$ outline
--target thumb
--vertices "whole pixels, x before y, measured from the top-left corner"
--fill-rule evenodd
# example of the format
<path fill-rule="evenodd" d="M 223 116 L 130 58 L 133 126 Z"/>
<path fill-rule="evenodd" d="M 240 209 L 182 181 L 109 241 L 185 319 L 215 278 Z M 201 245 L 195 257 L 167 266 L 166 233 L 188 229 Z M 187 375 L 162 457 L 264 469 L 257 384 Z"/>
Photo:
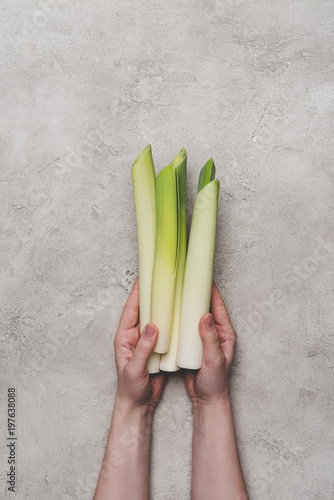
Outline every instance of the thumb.
<path fill-rule="evenodd" d="M 149 357 L 153 350 L 157 342 L 158 336 L 158 330 L 156 326 L 150 323 L 145 326 L 142 334 L 139 339 L 132 356 L 129 362 L 129 365 L 134 372 L 139 373 L 144 373 L 146 369 Z"/>
<path fill-rule="evenodd" d="M 219 335 L 212 316 L 209 312 L 201 317 L 199 325 L 199 331 L 203 344 L 203 357 L 208 361 L 217 362 L 215 361 L 221 362 L 223 358 L 223 354 L 220 346 Z"/>

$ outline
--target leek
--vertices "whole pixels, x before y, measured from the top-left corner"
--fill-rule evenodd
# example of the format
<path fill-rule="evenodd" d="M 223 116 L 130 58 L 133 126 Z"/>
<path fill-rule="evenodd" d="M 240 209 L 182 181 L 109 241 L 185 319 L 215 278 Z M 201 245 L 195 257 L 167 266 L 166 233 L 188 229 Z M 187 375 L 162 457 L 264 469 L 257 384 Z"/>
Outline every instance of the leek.
<path fill-rule="evenodd" d="M 171 372 L 178 370 L 176 362 L 177 353 L 179 338 L 179 331 L 182 293 L 186 258 L 186 247 L 187 243 L 186 232 L 186 172 L 187 154 L 184 147 L 171 163 L 175 169 L 177 176 L 178 194 L 179 198 L 178 209 L 178 222 L 177 263 L 176 280 L 174 302 L 173 319 L 171 337 L 168 352 L 161 356 L 160 365 L 160 369 L 164 371 Z"/>
<path fill-rule="evenodd" d="M 156 179 L 156 230 L 155 251 L 152 282 L 151 309 L 151 322 L 158 327 L 159 333 L 158 340 L 154 352 L 163 353 L 167 352 L 171 337 L 176 274 L 177 260 L 177 237 L 178 207 L 177 184 L 177 177 L 175 169 L 172 165 L 168 165 L 161 170 Z"/>
<path fill-rule="evenodd" d="M 155 175 L 151 147 L 149 144 L 139 155 L 136 159 L 132 167 L 132 174 L 137 230 L 138 255 L 139 269 L 139 291 L 140 313 L 140 332 L 142 332 L 146 324 L 150 322 L 152 273 L 153 269 L 155 241 L 155 225 L 156 221 L 155 206 Z M 153 353 L 150 357 L 148 363 L 148 369 L 149 373 L 155 373 L 159 372 L 160 355 Z"/>
<path fill-rule="evenodd" d="M 210 182 L 215 178 L 215 165 L 213 161 L 213 158 L 212 158 L 208 160 L 208 161 L 201 170 L 199 177 L 198 188 L 197 192 L 198 192 Z"/>
<path fill-rule="evenodd" d="M 198 191 L 195 201 L 188 248 L 182 296 L 179 343 L 177 358 L 177 365 L 183 368 L 192 369 L 199 369 L 202 363 L 203 347 L 198 328 L 201 316 L 209 311 L 212 283 L 217 218 L 220 183 L 217 179 L 213 180 L 215 169 L 212 158 L 202 169 L 199 179 Z"/>

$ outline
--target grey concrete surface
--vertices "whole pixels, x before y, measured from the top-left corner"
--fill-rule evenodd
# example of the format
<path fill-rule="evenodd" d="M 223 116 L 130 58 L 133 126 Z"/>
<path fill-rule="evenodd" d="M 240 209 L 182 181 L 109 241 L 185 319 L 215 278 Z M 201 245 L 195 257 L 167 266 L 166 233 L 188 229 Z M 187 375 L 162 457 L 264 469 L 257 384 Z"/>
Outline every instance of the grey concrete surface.
<path fill-rule="evenodd" d="M 1 330 L 0 497 L 27 500 L 91 500 L 104 449 L 117 381 L 113 353 L 113 339 L 122 307 L 137 272 L 136 236 L 130 165 L 145 144 L 152 143 L 157 172 L 184 146 L 188 149 L 188 214 L 190 219 L 199 169 L 213 155 L 222 186 L 214 272 L 239 336 L 232 381 L 237 437 L 251 500 L 334 500 L 333 307 L 334 224 L 333 217 L 334 145 L 333 2 L 320 0 L 273 1 L 220 0 L 119 0 L 94 2 L 90 0 L 1 1 L 1 214 Z M 171 376 L 155 416 L 152 463 L 152 500 L 190 499 L 192 413 L 180 375 Z M 14 386 L 18 394 L 18 474 L 16 495 L 6 491 L 6 388 Z"/>

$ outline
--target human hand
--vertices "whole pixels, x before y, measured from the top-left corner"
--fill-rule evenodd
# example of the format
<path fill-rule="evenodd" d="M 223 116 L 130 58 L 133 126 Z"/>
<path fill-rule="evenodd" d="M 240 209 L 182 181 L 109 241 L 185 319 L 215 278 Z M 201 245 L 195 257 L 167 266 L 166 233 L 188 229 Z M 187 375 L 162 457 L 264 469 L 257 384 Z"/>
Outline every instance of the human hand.
<path fill-rule="evenodd" d="M 222 298 L 218 290 L 215 282 L 213 280 L 211 299 L 211 312 L 202 316 L 199 325 L 199 331 L 203 344 L 203 356 L 201 368 L 197 372 L 188 370 L 185 373 L 185 382 L 188 393 L 193 402 L 213 404 L 217 401 L 229 401 L 230 372 L 236 341 L 236 334 L 231 323 Z"/>
<path fill-rule="evenodd" d="M 151 324 L 146 325 L 142 334 L 140 336 L 139 315 L 139 283 L 137 277 L 124 308 L 114 342 L 118 379 L 117 399 L 133 407 L 143 406 L 154 407 L 160 398 L 165 380 L 165 375 L 161 373 L 150 376 L 147 369 L 147 364 L 150 354 L 152 353 L 158 338 L 158 331 L 157 327 Z"/>

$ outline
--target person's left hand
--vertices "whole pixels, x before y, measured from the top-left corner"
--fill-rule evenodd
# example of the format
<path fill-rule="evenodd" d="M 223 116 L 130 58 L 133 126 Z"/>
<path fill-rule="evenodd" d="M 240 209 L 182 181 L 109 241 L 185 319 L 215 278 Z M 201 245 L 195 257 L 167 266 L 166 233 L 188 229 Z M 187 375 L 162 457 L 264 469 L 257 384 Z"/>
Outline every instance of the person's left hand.
<path fill-rule="evenodd" d="M 165 375 L 162 373 L 155 374 L 150 376 L 148 372 L 147 365 L 150 354 L 152 353 L 158 338 L 158 331 L 157 327 L 151 324 L 146 325 L 141 336 L 140 334 L 139 315 L 139 282 L 137 277 L 124 308 L 114 342 L 116 362 L 118 375 L 118 381 L 117 398 L 135 407 L 140 406 L 145 406 L 154 407 L 160 398 L 165 380 Z"/>
<path fill-rule="evenodd" d="M 217 402 L 224 402 L 229 401 L 230 395 L 230 374 L 236 341 L 236 334 L 229 318 L 225 305 L 214 280 L 213 279 L 211 299 L 211 313 L 204 314 L 201 318 L 199 324 L 199 331 L 203 344 L 203 356 L 201 368 L 197 371 L 191 370 L 185 370 L 185 380 L 188 393 L 193 403 L 208 404 L 212 405 Z"/>

